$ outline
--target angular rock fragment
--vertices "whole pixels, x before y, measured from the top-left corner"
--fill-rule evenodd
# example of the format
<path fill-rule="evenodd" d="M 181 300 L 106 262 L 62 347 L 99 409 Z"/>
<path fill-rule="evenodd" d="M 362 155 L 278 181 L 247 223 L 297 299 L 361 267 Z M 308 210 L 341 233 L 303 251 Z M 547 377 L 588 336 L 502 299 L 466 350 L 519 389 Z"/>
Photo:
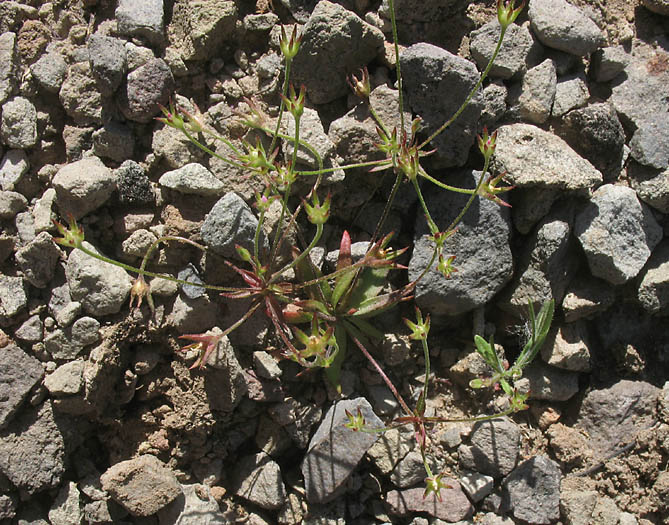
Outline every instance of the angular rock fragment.
<path fill-rule="evenodd" d="M 156 513 L 179 496 L 182 492 L 181 487 L 172 471 L 164 463 L 154 456 L 148 455 L 142 455 L 135 458 L 115 464 L 104 473 L 100 479 L 103 488 L 115 501 L 121 505 L 133 516 L 149 516 Z"/>
<path fill-rule="evenodd" d="M 20 407 L 24 399 L 37 382 L 41 380 L 44 372 L 40 363 L 33 357 L 27 354 L 17 346 L 13 344 L 9 344 L 0 350 L 0 428 L 6 427 Z"/>
<path fill-rule="evenodd" d="M 561 472 L 559 466 L 552 460 L 544 456 L 536 456 L 521 463 L 504 481 L 503 506 L 511 512 L 516 518 L 540 525 L 547 525 L 558 519 L 560 515 L 560 492 Z"/>
<path fill-rule="evenodd" d="M 373 412 L 371 406 L 364 398 L 339 401 L 329 409 L 316 432 L 311 439 L 302 467 L 306 490 L 307 498 L 311 503 L 325 503 L 336 497 L 350 475 L 364 455 L 377 439 L 379 435 L 362 432 L 355 432 L 344 426 L 348 422 L 347 411 L 356 416 L 359 409 L 368 426 L 375 428 L 383 426 L 382 422 Z"/>
<path fill-rule="evenodd" d="M 155 44 L 161 43 L 164 37 L 163 32 L 164 0 L 144 0 L 140 2 L 133 0 L 119 0 L 115 13 L 118 30 L 119 34 L 130 37 L 141 37 Z"/>
<path fill-rule="evenodd" d="M 443 482 L 452 488 L 441 489 L 441 502 L 436 498 L 434 494 L 424 497 L 424 488 L 413 488 L 400 491 L 394 490 L 389 492 L 386 496 L 386 503 L 391 514 L 402 516 L 413 515 L 413 513 L 426 513 L 436 518 L 450 522 L 465 520 L 473 514 L 474 509 L 462 490 L 458 481 L 453 478 L 443 478 Z"/>
<path fill-rule="evenodd" d="M 135 122 L 148 123 L 159 113 L 159 104 L 166 106 L 175 88 L 174 78 L 170 69 L 164 60 L 157 58 L 151 60 L 128 74 L 125 86 L 121 88 L 118 97 L 121 111 L 126 118 Z"/>
<path fill-rule="evenodd" d="M 262 452 L 258 454 L 241 458 L 236 467 L 237 488 L 235 494 L 265 509 L 278 509 L 284 504 L 286 497 L 286 491 L 282 479 L 279 465 L 268 456 Z"/>
<path fill-rule="evenodd" d="M 641 280 L 638 291 L 638 297 L 639 301 L 646 310 L 651 313 L 659 313 L 666 308 L 669 303 L 669 242 L 663 240 L 654 250 L 641 276 Z"/>

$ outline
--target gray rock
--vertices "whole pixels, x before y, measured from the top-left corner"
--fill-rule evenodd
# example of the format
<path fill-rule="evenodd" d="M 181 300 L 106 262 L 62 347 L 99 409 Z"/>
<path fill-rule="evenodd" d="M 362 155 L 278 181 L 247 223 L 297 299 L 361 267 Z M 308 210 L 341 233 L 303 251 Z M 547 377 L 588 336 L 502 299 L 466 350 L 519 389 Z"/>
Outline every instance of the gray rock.
<path fill-rule="evenodd" d="M 517 259 L 516 277 L 499 302 L 500 307 L 519 317 L 526 312 L 528 302 L 532 302 L 536 310 L 546 301 L 552 299 L 559 303 L 563 297 L 574 267 L 569 257 L 571 232 L 570 224 L 573 220 L 573 212 L 567 207 L 562 207 L 542 220 L 524 246 L 524 252 Z"/>
<path fill-rule="evenodd" d="M 346 114 L 330 124 L 328 135 L 342 158 L 346 158 L 347 163 L 365 162 L 384 158 L 384 154 L 374 145 L 380 141 L 376 128 L 377 124 L 370 114 L 367 104 L 358 104 Z M 383 85 L 374 89 L 370 95 L 369 102 L 372 108 L 390 130 L 394 128 L 401 129 L 399 114 L 399 100 L 397 91 Z M 405 111 L 405 128 L 410 131 L 411 114 Z"/>
<path fill-rule="evenodd" d="M 68 164 L 59 169 L 52 182 L 52 186 L 56 189 L 58 206 L 62 214 L 71 213 L 76 220 L 95 210 L 108 200 L 115 188 L 115 179 L 113 171 L 108 168 L 97 157 L 90 157 Z"/>
<path fill-rule="evenodd" d="M 93 151 L 96 156 L 108 158 L 117 162 L 122 162 L 132 157 L 135 145 L 135 138 L 130 128 L 116 121 L 106 122 L 103 127 L 93 132 L 92 136 L 93 146 Z"/>
<path fill-rule="evenodd" d="M 651 11 L 658 14 L 662 15 L 669 16 L 669 0 L 642 0 L 642 5 Z"/>
<path fill-rule="evenodd" d="M 569 112 L 563 119 L 564 126 L 558 131 L 561 137 L 579 154 L 589 161 L 602 173 L 605 180 L 611 180 L 616 177 L 622 167 L 623 149 L 625 142 L 625 133 L 613 107 L 607 103 L 595 103 Z"/>
<path fill-rule="evenodd" d="M 265 79 L 274 78 L 279 73 L 281 66 L 281 57 L 277 53 L 271 52 L 264 55 L 256 62 L 256 71 L 261 79 Z"/>
<path fill-rule="evenodd" d="M 513 24 L 508 27 L 499 53 L 489 72 L 490 77 L 508 79 L 515 75 L 524 73 L 536 59 L 541 51 L 541 46 L 532 36 L 527 25 L 521 25 Z M 500 32 L 499 22 L 495 19 L 470 34 L 470 52 L 480 70 L 485 69 L 496 47 Z"/>
<path fill-rule="evenodd" d="M 47 188 L 42 195 L 36 202 L 33 208 L 33 213 L 35 228 L 36 232 L 41 232 L 49 230 L 53 227 L 52 216 L 54 205 L 57 195 L 55 189 L 51 188 Z"/>
<path fill-rule="evenodd" d="M 64 306 L 56 313 L 55 318 L 56 321 L 60 327 L 64 327 L 68 326 L 74 322 L 81 312 L 81 302 L 73 301 L 68 303 Z"/>
<path fill-rule="evenodd" d="M 420 43 L 411 46 L 402 52 L 400 57 L 402 69 L 404 73 L 404 88 L 406 92 L 406 100 L 413 111 L 422 117 L 426 133 L 432 133 L 456 112 L 478 81 L 479 75 L 474 65 L 469 61 L 430 44 Z M 443 166 L 458 166 L 464 164 L 475 138 L 476 126 L 482 106 L 481 96 L 477 94 L 455 122 L 430 143 L 437 148 L 438 163 Z"/>
<path fill-rule="evenodd" d="M 523 391 L 529 391 L 530 395 L 530 399 L 535 399 L 553 401 L 566 401 L 575 395 L 578 391 L 578 373 L 572 372 L 551 366 L 538 359 L 534 359 L 536 360 L 524 370 L 523 378 L 515 382 L 516 386 Z"/>
<path fill-rule="evenodd" d="M 346 76 L 357 69 L 366 65 L 376 56 L 384 41 L 383 33 L 378 29 L 365 22 L 354 13 L 337 4 L 325 0 L 321 0 L 316 6 L 303 29 L 303 40 L 299 52 L 293 62 L 293 78 L 296 85 L 305 84 L 309 99 L 316 104 L 328 103 L 346 94 L 349 88 L 346 83 Z M 328 68 L 323 68 L 321 64 L 328 64 Z"/>
<path fill-rule="evenodd" d="M 119 200 L 125 204 L 148 204 L 155 202 L 155 196 L 149 179 L 141 166 L 134 161 L 130 160 L 126 160 L 120 167 L 115 170 L 116 182 L 119 193 Z"/>
<path fill-rule="evenodd" d="M 51 394 L 56 397 L 60 396 L 77 394 L 83 386 L 83 381 L 84 361 L 80 360 L 76 360 L 64 364 L 60 366 L 50 374 L 45 377 L 44 381 L 44 385 Z"/>
<path fill-rule="evenodd" d="M 126 52 L 123 39 L 94 34 L 90 36 L 87 44 L 91 68 L 99 89 L 103 95 L 112 95 L 121 84 L 126 70 Z"/>
<path fill-rule="evenodd" d="M 34 105 L 27 99 L 23 97 L 17 96 L 2 104 L 2 115 L 0 133 L 3 143 L 12 148 L 26 149 L 34 146 L 37 142 L 37 112 Z"/>
<path fill-rule="evenodd" d="M 278 509 L 284 504 L 286 497 L 286 490 L 281 477 L 280 466 L 268 456 L 262 453 L 241 458 L 235 467 L 237 480 L 235 494 L 265 509 Z"/>
<path fill-rule="evenodd" d="M 503 487 L 503 506 L 511 512 L 515 518 L 537 524 L 547 525 L 557 520 L 560 516 L 560 490 L 561 474 L 559 466 L 552 460 L 544 456 L 535 456 L 523 462 L 505 479 Z"/>
<path fill-rule="evenodd" d="M 494 478 L 475 472 L 468 472 L 461 476 L 460 483 L 463 490 L 473 502 L 478 502 L 491 493 L 494 487 Z"/>
<path fill-rule="evenodd" d="M 367 452 L 367 455 L 378 469 L 384 474 L 388 474 L 394 469 L 398 462 L 408 454 L 413 444 L 413 434 L 408 427 L 402 427 L 389 430 L 381 434 L 378 439 Z"/>
<path fill-rule="evenodd" d="M 53 277 L 61 253 L 54 243 L 50 234 L 46 232 L 42 232 L 26 246 L 17 250 L 15 255 L 17 264 L 23 273 L 27 281 L 34 286 L 38 288 L 42 288 L 46 287 Z"/>
<path fill-rule="evenodd" d="M 628 123 L 632 129 L 641 127 L 650 114 L 669 112 L 669 102 L 666 98 L 664 88 L 669 81 L 669 72 L 655 65 L 669 58 L 668 54 L 658 49 L 646 54 L 633 54 L 624 70 L 625 74 L 618 75 L 611 84 L 612 90 L 609 100 L 613 105 L 622 121 L 627 127 Z M 653 74 L 648 73 L 653 70 Z"/>
<path fill-rule="evenodd" d="M 130 120 L 142 123 L 149 123 L 153 117 L 159 113 L 158 103 L 166 106 L 175 88 L 174 78 L 169 67 L 164 60 L 156 58 L 139 67 L 127 75 L 127 83 L 121 90 L 119 94 L 119 105 L 124 116 Z"/>
<path fill-rule="evenodd" d="M 397 463 L 390 476 L 391 481 L 397 488 L 408 488 L 424 481 L 426 474 L 421 453 L 417 450 L 413 450 L 407 454 L 404 458 Z M 434 462 L 427 459 L 432 463 Z"/>
<path fill-rule="evenodd" d="M 31 389 L 40 381 L 43 375 L 43 369 L 40 363 L 33 357 L 27 354 L 13 343 L 3 347 L 0 353 L 0 428 L 5 428 L 13 418 Z"/>
<path fill-rule="evenodd" d="M 589 318 L 605 310 L 612 305 L 615 299 L 615 295 L 610 285 L 603 281 L 589 276 L 581 277 L 572 282 L 569 286 L 562 302 L 562 309 L 566 323 L 585 318 Z"/>
<path fill-rule="evenodd" d="M 547 59 L 538 65 L 528 70 L 523 77 L 520 96 L 518 100 L 518 110 L 520 115 L 523 119 L 536 124 L 540 124 L 546 121 L 550 115 L 556 93 L 557 75 L 554 63 L 551 59 Z"/>
<path fill-rule="evenodd" d="M 27 206 L 27 201 L 23 195 L 19 193 L 11 191 L 0 191 L 0 219 L 12 219 Z"/>
<path fill-rule="evenodd" d="M 159 179 L 159 185 L 184 194 L 190 194 L 206 196 L 221 196 L 224 192 L 224 184 L 217 178 L 206 168 L 198 163 L 189 163 L 175 170 L 165 172 Z"/>
<path fill-rule="evenodd" d="M 158 519 L 160 524 L 191 525 L 227 525 L 230 521 L 221 511 L 217 502 L 213 497 L 210 489 L 207 485 L 193 484 L 193 485 L 181 485 L 182 494 L 177 497 L 173 502 L 161 509 L 158 513 Z"/>
<path fill-rule="evenodd" d="M 643 165 L 662 170 L 669 167 L 669 138 L 666 131 L 669 127 L 669 114 L 665 113 L 653 113 L 640 123 L 629 143 L 631 156 L 638 162 Z"/>
<path fill-rule="evenodd" d="M 127 68 L 129 72 L 132 71 L 155 57 L 153 52 L 150 48 L 137 45 L 131 42 L 125 42 Z"/>
<path fill-rule="evenodd" d="M 669 213 L 669 168 L 659 173 L 655 170 L 630 162 L 627 172 L 630 179 L 630 185 L 637 193 L 640 200 L 663 213 Z"/>
<path fill-rule="evenodd" d="M 58 93 L 63 83 L 68 67 L 66 61 L 60 53 L 54 52 L 48 52 L 40 57 L 30 68 L 33 77 L 42 89 L 51 93 Z"/>
<path fill-rule="evenodd" d="M 75 321 L 71 328 L 71 335 L 73 340 L 82 345 L 85 346 L 91 345 L 97 343 L 100 339 L 99 331 L 101 326 L 99 321 L 94 318 L 85 316 L 80 318 Z"/>
<path fill-rule="evenodd" d="M 195 3 L 185 0 L 178 0 L 174 5 L 172 12 L 172 20 L 168 28 L 168 36 L 171 46 L 180 52 L 183 60 L 207 60 L 211 55 L 211 50 L 219 48 L 234 35 L 238 12 L 235 2 L 230 0 L 205 0 Z"/>
<path fill-rule="evenodd" d="M 204 284 L 198 272 L 192 264 L 190 264 L 178 273 L 177 278 L 181 280 L 200 284 Z M 192 299 L 196 299 L 206 294 L 206 290 L 202 287 L 186 285 L 181 285 L 182 291 L 187 298 Z"/>
<path fill-rule="evenodd" d="M 179 496 L 182 492 L 181 487 L 172 471 L 162 462 L 154 456 L 148 455 L 142 455 L 135 458 L 117 463 L 109 468 L 100 478 L 102 487 L 110 496 L 133 516 L 149 516 L 156 513 Z"/>
<path fill-rule="evenodd" d="M 561 326 L 557 329 L 554 329 L 545 342 L 541 349 L 541 355 L 544 361 L 553 366 L 567 370 L 578 372 L 589 372 L 591 368 L 590 358 L 591 354 L 587 340 L 587 332 L 585 323 L 576 321 L 578 322 L 568 323 Z"/>
<path fill-rule="evenodd" d="M 649 260 L 640 277 L 641 281 L 638 290 L 638 297 L 639 301 L 646 310 L 651 313 L 658 313 L 665 309 L 669 301 L 669 241 L 662 241 L 654 250 Z"/>
<path fill-rule="evenodd" d="M 190 162 L 205 162 L 206 156 L 198 147 L 194 145 L 185 137 L 181 131 L 168 126 L 164 126 L 157 129 L 153 134 L 152 149 L 156 156 L 164 161 L 166 165 L 173 169 L 177 169 Z M 216 149 L 216 153 L 230 159 L 235 153 L 229 149 L 221 142 Z M 219 160 L 222 169 L 229 170 L 243 171 Z M 210 163 L 211 170 L 218 175 L 214 162 L 217 158 L 211 158 Z M 222 174 L 218 179 L 225 180 Z"/>
<path fill-rule="evenodd" d="M 11 318 L 18 314 L 27 307 L 27 297 L 23 281 L 21 277 L 13 277 L 0 274 L 0 326 L 6 326 L 11 322 Z"/>
<path fill-rule="evenodd" d="M 595 191 L 590 201 L 576 216 L 574 231 L 585 252 L 592 275 L 602 278 L 615 285 L 623 284 L 637 275 L 650 256 L 651 252 L 662 238 L 662 230 L 646 205 L 639 201 L 633 189 L 621 186 L 605 185 Z"/>
<path fill-rule="evenodd" d="M 122 244 L 122 250 L 125 255 L 136 257 L 144 257 L 150 247 L 158 239 L 153 233 L 148 230 L 142 229 L 138 229 L 131 234 Z"/>
<path fill-rule="evenodd" d="M 12 32 L 5 32 L 0 35 L 0 104 L 2 104 L 12 95 L 17 83 L 18 55 L 16 52 L 16 34 Z"/>
<path fill-rule="evenodd" d="M 119 0 L 115 13 L 116 21 L 119 34 L 124 36 L 144 38 L 151 43 L 156 44 L 160 44 L 164 39 L 163 30 L 164 4 L 163 0 L 148 0 L 141 2 L 136 2 L 132 0 Z"/>
<path fill-rule="evenodd" d="M 389 508 L 389 514 L 402 516 L 413 515 L 417 513 L 426 513 L 437 518 L 450 522 L 459 522 L 468 518 L 473 514 L 474 509 L 461 488 L 459 483 L 455 478 L 445 478 L 441 480 L 452 488 L 445 488 L 440 490 L 441 502 L 432 493 L 427 497 L 423 497 L 424 491 L 422 487 L 407 489 L 399 491 L 395 490 L 388 492 L 386 496 L 386 504 Z"/>
<path fill-rule="evenodd" d="M 16 338 L 26 342 L 34 343 L 42 341 L 44 333 L 44 327 L 39 315 L 32 315 L 13 333 Z"/>
<path fill-rule="evenodd" d="M 483 107 L 480 119 L 481 124 L 490 128 L 502 117 L 507 110 L 507 105 L 506 100 L 508 95 L 508 91 L 505 85 L 500 81 L 494 81 L 489 84 L 483 89 L 482 96 L 482 101 Z"/>
<path fill-rule="evenodd" d="M 68 116 L 72 117 L 75 122 L 82 125 L 94 123 L 102 124 L 102 111 L 103 101 L 88 60 L 84 62 L 74 63 L 68 67 L 65 79 L 62 83 L 59 92 L 59 99 Z"/>
<path fill-rule="evenodd" d="M 7 520 L 16 517 L 16 511 L 18 504 L 18 498 L 12 494 L 2 494 L 0 497 L 0 519 Z"/>
<path fill-rule="evenodd" d="M 557 117 L 562 116 L 573 109 L 581 107 L 586 105 L 589 97 L 589 92 L 585 76 L 582 72 L 559 78 L 557 83 L 555 97 L 552 110 L 552 116 Z"/>
<path fill-rule="evenodd" d="M 66 265 L 65 272 L 70 291 L 71 297 L 81 303 L 85 311 L 94 316 L 105 315 L 119 312 L 129 294 L 132 282 L 125 270 L 94 258 L 78 250 L 73 250 L 70 254 Z M 87 249 L 95 251 L 94 247 L 86 242 Z"/>
<path fill-rule="evenodd" d="M 50 354 L 53 359 L 64 360 L 70 360 L 74 359 L 80 354 L 83 349 L 83 345 L 72 339 L 71 335 L 68 331 L 61 329 L 56 329 L 48 334 L 44 339 L 44 344 L 46 351 Z"/>
<path fill-rule="evenodd" d="M 590 71 L 597 82 L 608 82 L 614 79 L 625 67 L 628 63 L 630 58 L 622 45 L 601 48 L 592 55 L 591 60 Z"/>
<path fill-rule="evenodd" d="M 51 525 L 69 525 L 73 523 L 80 523 L 82 519 L 82 511 L 80 507 L 80 492 L 77 486 L 74 482 L 70 481 L 61 488 L 58 493 L 48 514 Z"/>
<path fill-rule="evenodd" d="M 259 376 L 268 379 L 278 379 L 282 374 L 282 370 L 278 365 L 277 360 L 268 353 L 264 351 L 254 351 L 253 356 L 254 368 Z"/>
<path fill-rule="evenodd" d="M 225 257 L 233 257 L 238 258 L 234 244 L 238 244 L 253 252 L 253 241 L 258 221 L 248 205 L 235 193 L 230 192 L 223 196 L 212 208 L 205 218 L 201 231 L 203 241 L 216 253 Z M 261 247 L 265 247 L 267 242 L 265 236 L 261 233 Z"/>
<path fill-rule="evenodd" d="M 37 408 L 28 407 L 5 429 L 0 432 L 0 471 L 20 490 L 30 495 L 55 488 L 60 485 L 65 469 L 65 447 L 64 438 L 61 428 L 56 424 L 51 403 L 47 401 Z"/>
<path fill-rule="evenodd" d="M 172 326 L 182 333 L 197 333 L 205 331 L 216 325 L 218 318 L 218 309 L 214 307 L 208 297 L 204 295 L 196 299 L 190 299 L 184 294 L 179 294 L 176 299 L 167 320 L 170 326 Z"/>
<path fill-rule="evenodd" d="M 601 457 L 619 448 L 621 443 L 625 443 L 634 438 L 637 432 L 650 426 L 654 407 L 661 390 L 647 382 L 622 380 L 610 387 L 588 392 L 580 405 L 576 426 L 586 432 L 591 446 Z"/>
<path fill-rule="evenodd" d="M 355 432 L 344 426 L 348 419 L 345 410 L 356 416 L 359 409 L 369 427 L 376 428 L 383 426 L 383 422 L 376 416 L 368 402 L 363 398 L 339 401 L 330 408 L 311 440 L 301 469 L 305 480 L 306 496 L 310 503 L 325 503 L 335 498 L 363 456 L 379 437 L 374 433 Z"/>
<path fill-rule="evenodd" d="M 0 189 L 7 191 L 14 190 L 16 186 L 22 179 L 29 168 L 29 163 L 25 151 L 18 149 L 10 149 L 4 155 L 0 164 Z"/>
<path fill-rule="evenodd" d="M 323 160 L 332 156 L 335 147 L 332 140 L 325 132 L 321 121 L 317 111 L 306 107 L 300 121 L 300 139 L 305 141 L 314 147 Z M 314 169 L 318 169 L 318 163 L 314 155 L 304 148 L 298 148 L 298 152 L 297 156 L 298 162 Z M 282 132 L 287 135 L 292 137 L 295 133 L 295 123 L 293 117 L 288 117 L 282 123 Z M 283 141 L 283 147 L 284 155 L 288 158 L 292 158 L 293 150 L 293 145 L 288 141 Z"/>
<path fill-rule="evenodd" d="M 488 302 L 512 278 L 513 264 L 509 243 L 510 223 L 508 209 L 486 199 L 476 199 L 459 225 L 458 232 L 446 244 L 447 253 L 457 254 L 455 265 L 458 270 L 449 280 L 432 267 L 416 287 L 415 296 L 418 306 L 439 315 L 455 315 L 469 311 Z M 439 220 L 440 226 L 448 225 L 456 216 L 467 201 L 468 195 L 451 192 L 433 191 L 425 197 L 430 213 Z M 409 279 L 413 280 L 420 274 L 431 259 L 433 251 L 433 243 L 429 240 L 424 218 L 420 215 L 416 224 L 416 239 L 412 256 L 409 265 Z M 461 176 L 449 178 L 449 183 L 460 187 L 475 188 L 480 172 L 466 172 Z"/>
<path fill-rule="evenodd" d="M 544 45 L 571 54 L 582 56 L 589 54 L 605 44 L 605 36 L 595 23 L 587 17 L 583 11 L 564 0 L 530 0 L 528 14 L 533 32 Z"/>
<path fill-rule="evenodd" d="M 462 445 L 458 450 L 460 457 L 460 462 L 463 467 L 469 470 L 475 471 L 498 478 L 506 475 L 513 470 L 518 459 L 518 448 L 520 441 L 520 428 L 509 419 L 496 419 L 491 421 L 476 423 L 470 436 L 471 446 Z"/>
<path fill-rule="evenodd" d="M 522 187 L 527 186 L 537 186 L 559 190 L 575 190 L 591 188 L 603 182 L 601 173 L 573 150 L 560 138 L 533 125 L 519 123 L 499 127 L 493 166 L 496 172 L 507 172 L 506 178 L 510 184 Z"/>

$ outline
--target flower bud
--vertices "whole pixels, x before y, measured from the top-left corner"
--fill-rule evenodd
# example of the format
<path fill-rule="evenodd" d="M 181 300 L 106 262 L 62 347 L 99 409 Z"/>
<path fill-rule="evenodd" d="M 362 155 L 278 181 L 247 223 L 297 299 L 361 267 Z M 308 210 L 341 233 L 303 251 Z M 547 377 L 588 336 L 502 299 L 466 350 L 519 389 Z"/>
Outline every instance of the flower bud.
<path fill-rule="evenodd" d="M 525 5 L 525 0 L 521 3 L 519 7 L 515 8 L 515 0 L 497 0 L 497 11 L 499 24 L 504 30 L 515 21 Z"/>
<path fill-rule="evenodd" d="M 482 135 L 477 135 L 477 141 L 479 149 L 487 161 L 491 157 L 495 150 L 496 146 L 497 130 L 489 136 L 487 127 L 484 127 Z"/>
<path fill-rule="evenodd" d="M 367 99 L 371 92 L 371 88 L 368 71 L 366 67 L 360 70 L 361 74 L 361 78 L 359 80 L 355 75 L 351 74 L 346 80 L 347 82 L 355 94 L 357 96 L 362 99 Z"/>
<path fill-rule="evenodd" d="M 287 36 L 284 26 L 281 27 L 281 37 L 279 45 L 280 49 L 286 60 L 292 60 L 296 55 L 299 50 L 300 44 L 302 40 L 302 35 L 297 36 L 297 25 L 294 25 L 292 33 L 289 39 Z"/>

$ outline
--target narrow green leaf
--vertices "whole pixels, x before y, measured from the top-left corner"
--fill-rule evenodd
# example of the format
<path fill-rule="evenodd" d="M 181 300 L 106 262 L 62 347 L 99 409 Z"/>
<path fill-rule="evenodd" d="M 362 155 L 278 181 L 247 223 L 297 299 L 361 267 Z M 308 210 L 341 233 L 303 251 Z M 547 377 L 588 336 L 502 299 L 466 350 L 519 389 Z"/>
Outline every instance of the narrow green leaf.
<path fill-rule="evenodd" d="M 365 268 L 360 274 L 357 282 L 348 302 L 349 307 L 357 308 L 365 301 L 369 300 L 377 296 L 381 291 L 387 282 L 387 275 L 390 268 Z"/>
<path fill-rule="evenodd" d="M 344 294 L 348 291 L 357 271 L 356 269 L 352 269 L 343 273 L 338 276 L 335 281 L 335 285 L 333 290 L 331 299 L 332 307 L 336 309 L 337 305 Z"/>

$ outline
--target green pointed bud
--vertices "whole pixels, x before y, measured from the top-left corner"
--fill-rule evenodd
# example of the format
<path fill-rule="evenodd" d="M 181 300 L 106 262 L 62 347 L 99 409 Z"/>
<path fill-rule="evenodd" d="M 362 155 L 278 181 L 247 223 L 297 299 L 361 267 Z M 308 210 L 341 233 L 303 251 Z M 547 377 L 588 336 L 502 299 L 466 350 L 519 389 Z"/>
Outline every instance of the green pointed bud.
<path fill-rule="evenodd" d="M 519 7 L 515 8 L 515 0 L 497 0 L 497 8 L 498 20 L 503 30 L 504 30 L 515 21 L 525 5 L 525 0 L 521 3 Z"/>

